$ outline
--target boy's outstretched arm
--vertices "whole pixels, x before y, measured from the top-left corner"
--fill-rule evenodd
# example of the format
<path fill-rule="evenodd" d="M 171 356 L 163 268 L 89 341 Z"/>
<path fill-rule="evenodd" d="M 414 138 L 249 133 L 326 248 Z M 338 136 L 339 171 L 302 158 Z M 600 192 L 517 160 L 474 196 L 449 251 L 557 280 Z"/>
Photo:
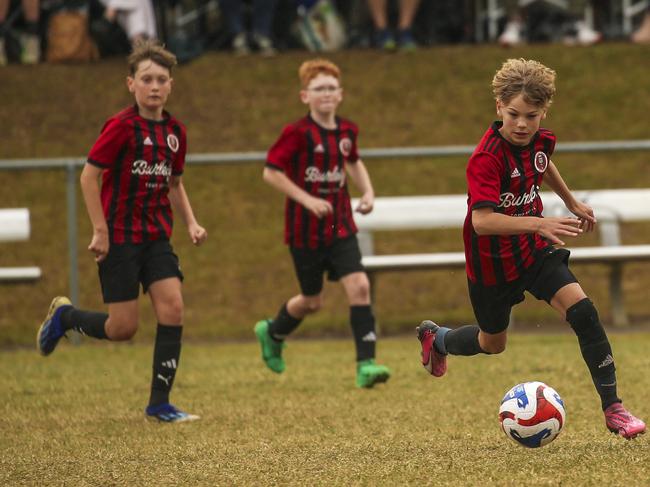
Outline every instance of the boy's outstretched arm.
<path fill-rule="evenodd" d="M 554 244 L 565 245 L 564 241 L 559 236 L 566 236 L 575 237 L 582 233 L 580 220 L 569 217 L 554 217 L 544 218 L 531 216 L 521 217 L 515 217 L 495 212 L 489 207 L 472 210 L 472 224 L 476 233 L 480 235 L 513 235 L 529 233 L 537 233 L 547 238 Z"/>
<path fill-rule="evenodd" d="M 369 174 L 364 164 L 360 158 L 355 163 L 351 163 L 346 165 L 349 174 L 355 185 L 362 194 L 359 204 L 355 210 L 356 211 L 362 214 L 370 213 L 373 209 L 374 205 L 374 191 Z"/>
<path fill-rule="evenodd" d="M 82 191 L 87 211 L 93 227 L 93 235 L 88 250 L 95 254 L 95 259 L 98 263 L 105 259 L 108 253 L 110 244 L 109 240 L 107 223 L 103 211 L 100 196 L 100 192 L 99 177 L 103 170 L 96 166 L 86 163 L 81 173 L 80 182 Z"/>
<path fill-rule="evenodd" d="M 306 192 L 289 179 L 282 170 L 265 167 L 263 173 L 263 177 L 264 181 L 301 205 L 317 217 L 321 218 L 333 212 L 333 207 L 329 201 L 315 197 Z"/>
<path fill-rule="evenodd" d="M 573 195 L 565 182 L 561 176 L 557 168 L 551 160 L 549 166 L 544 177 L 544 181 L 563 201 L 568 209 L 581 220 L 581 228 L 587 232 L 592 231 L 596 223 L 596 219 L 592 208 L 588 205 L 577 200 Z"/>
<path fill-rule="evenodd" d="M 173 208 L 174 212 L 180 215 L 188 230 L 191 241 L 197 246 L 202 244 L 207 239 L 207 231 L 201 226 L 197 222 L 183 184 L 181 176 L 171 176 L 169 182 L 170 186 L 169 193 L 169 198 Z"/>

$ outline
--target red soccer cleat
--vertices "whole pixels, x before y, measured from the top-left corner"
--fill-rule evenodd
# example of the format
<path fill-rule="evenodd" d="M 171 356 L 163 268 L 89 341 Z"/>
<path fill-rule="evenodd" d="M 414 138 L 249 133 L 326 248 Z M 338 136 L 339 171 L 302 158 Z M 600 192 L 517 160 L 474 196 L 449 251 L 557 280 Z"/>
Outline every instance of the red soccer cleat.
<path fill-rule="evenodd" d="M 606 408 L 604 412 L 607 428 L 612 432 L 618 434 L 627 440 L 635 438 L 637 435 L 645 433 L 646 425 L 641 419 L 637 418 L 627 411 L 619 401 Z"/>
<path fill-rule="evenodd" d="M 421 341 L 422 350 L 421 354 L 422 358 L 422 364 L 429 373 L 436 377 L 441 377 L 447 372 L 446 356 L 438 352 L 434 345 L 436 338 L 436 332 L 440 326 L 429 320 L 424 320 L 416 329 L 420 343 Z"/>

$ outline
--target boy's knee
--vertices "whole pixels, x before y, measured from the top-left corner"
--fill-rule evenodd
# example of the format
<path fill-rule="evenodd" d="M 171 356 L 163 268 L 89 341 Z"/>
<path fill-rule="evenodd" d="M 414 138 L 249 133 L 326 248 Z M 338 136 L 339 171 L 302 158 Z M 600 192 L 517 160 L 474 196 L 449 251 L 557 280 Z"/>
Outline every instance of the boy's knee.
<path fill-rule="evenodd" d="M 322 305 L 322 300 L 320 296 L 316 297 L 305 297 L 303 301 L 303 308 L 306 313 L 309 314 L 315 313 L 321 309 Z"/>
<path fill-rule="evenodd" d="M 570 324 L 572 328 L 578 337 L 587 341 L 597 342 L 607 338 L 604 329 L 600 322 L 597 310 L 589 298 L 585 298 L 568 308 L 566 314 L 566 319 Z"/>
<path fill-rule="evenodd" d="M 105 327 L 107 337 L 112 341 L 125 341 L 134 337 L 138 327 L 138 322 L 129 320 L 121 321 L 109 318 Z"/>
<path fill-rule="evenodd" d="M 480 346 L 482 347 L 483 351 L 489 354 L 499 354 L 505 351 L 506 347 L 506 343 L 487 343 Z"/>
<path fill-rule="evenodd" d="M 106 333 L 108 337 L 111 341 L 126 341 L 131 339 L 135 334 L 137 330 L 137 326 L 133 328 L 107 328 Z"/>
<path fill-rule="evenodd" d="M 351 304 L 370 304 L 370 285 L 368 280 L 365 274 L 360 274 L 357 279 L 354 280 L 348 288 L 349 299 Z"/>
<path fill-rule="evenodd" d="M 370 302 L 370 287 L 368 281 L 365 281 L 358 284 L 355 288 L 353 292 L 353 300 L 360 303 L 364 304 Z"/>
<path fill-rule="evenodd" d="M 482 351 L 487 354 L 499 354 L 506 350 L 507 336 L 505 333 L 499 334 L 490 334 L 480 331 L 478 335 L 478 340 L 479 346 Z"/>
<path fill-rule="evenodd" d="M 184 308 L 182 299 L 177 299 L 166 303 L 161 311 L 159 318 L 160 322 L 167 324 L 167 323 L 176 325 L 177 324 L 181 324 L 183 320 L 183 312 Z"/>

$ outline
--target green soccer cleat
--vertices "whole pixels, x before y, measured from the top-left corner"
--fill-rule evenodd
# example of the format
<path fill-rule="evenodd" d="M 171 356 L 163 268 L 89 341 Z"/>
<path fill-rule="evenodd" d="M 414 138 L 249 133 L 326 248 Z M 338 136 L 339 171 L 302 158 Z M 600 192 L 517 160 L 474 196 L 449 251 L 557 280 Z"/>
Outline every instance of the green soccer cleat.
<path fill-rule="evenodd" d="M 357 362 L 356 386 L 360 388 L 372 388 L 376 384 L 386 382 L 390 376 L 390 370 L 385 365 L 376 365 L 374 359 L 368 359 Z"/>
<path fill-rule="evenodd" d="M 285 346 L 284 341 L 275 341 L 269 334 L 268 329 L 271 321 L 267 319 L 256 322 L 254 330 L 261 347 L 263 360 L 269 369 L 276 373 L 282 373 L 285 369 L 285 362 L 282 356 L 282 350 Z"/>

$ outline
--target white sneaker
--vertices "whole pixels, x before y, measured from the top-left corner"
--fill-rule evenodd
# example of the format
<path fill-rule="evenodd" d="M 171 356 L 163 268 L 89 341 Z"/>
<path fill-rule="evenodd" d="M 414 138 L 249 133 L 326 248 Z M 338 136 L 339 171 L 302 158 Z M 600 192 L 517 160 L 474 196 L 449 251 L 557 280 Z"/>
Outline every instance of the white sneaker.
<path fill-rule="evenodd" d="M 8 65 L 7 64 L 7 59 L 5 47 L 5 42 L 4 38 L 0 38 L 0 67 Z"/>
<path fill-rule="evenodd" d="M 510 20 L 506 25 L 502 33 L 498 39 L 499 44 L 504 47 L 512 47 L 520 45 L 525 44 L 525 40 L 524 40 L 522 35 L 524 26 L 522 22 L 518 20 Z"/>
<path fill-rule="evenodd" d="M 575 35 L 571 36 L 565 37 L 564 42 L 567 45 L 589 46 L 597 43 L 602 40 L 602 34 L 588 26 L 585 22 L 581 21 L 575 22 Z"/>
<path fill-rule="evenodd" d="M 251 53 L 247 41 L 247 36 L 245 32 L 241 32 L 233 39 L 232 44 L 233 53 L 237 56 L 245 56 Z"/>
<path fill-rule="evenodd" d="M 25 34 L 21 36 L 21 43 L 22 47 L 21 56 L 21 64 L 35 64 L 39 63 L 41 55 L 40 39 L 37 35 L 29 34 Z"/>
<path fill-rule="evenodd" d="M 272 57 L 276 55 L 278 51 L 274 47 L 271 39 L 263 35 L 255 34 L 254 37 L 255 42 L 259 48 L 259 53 L 264 57 Z"/>

